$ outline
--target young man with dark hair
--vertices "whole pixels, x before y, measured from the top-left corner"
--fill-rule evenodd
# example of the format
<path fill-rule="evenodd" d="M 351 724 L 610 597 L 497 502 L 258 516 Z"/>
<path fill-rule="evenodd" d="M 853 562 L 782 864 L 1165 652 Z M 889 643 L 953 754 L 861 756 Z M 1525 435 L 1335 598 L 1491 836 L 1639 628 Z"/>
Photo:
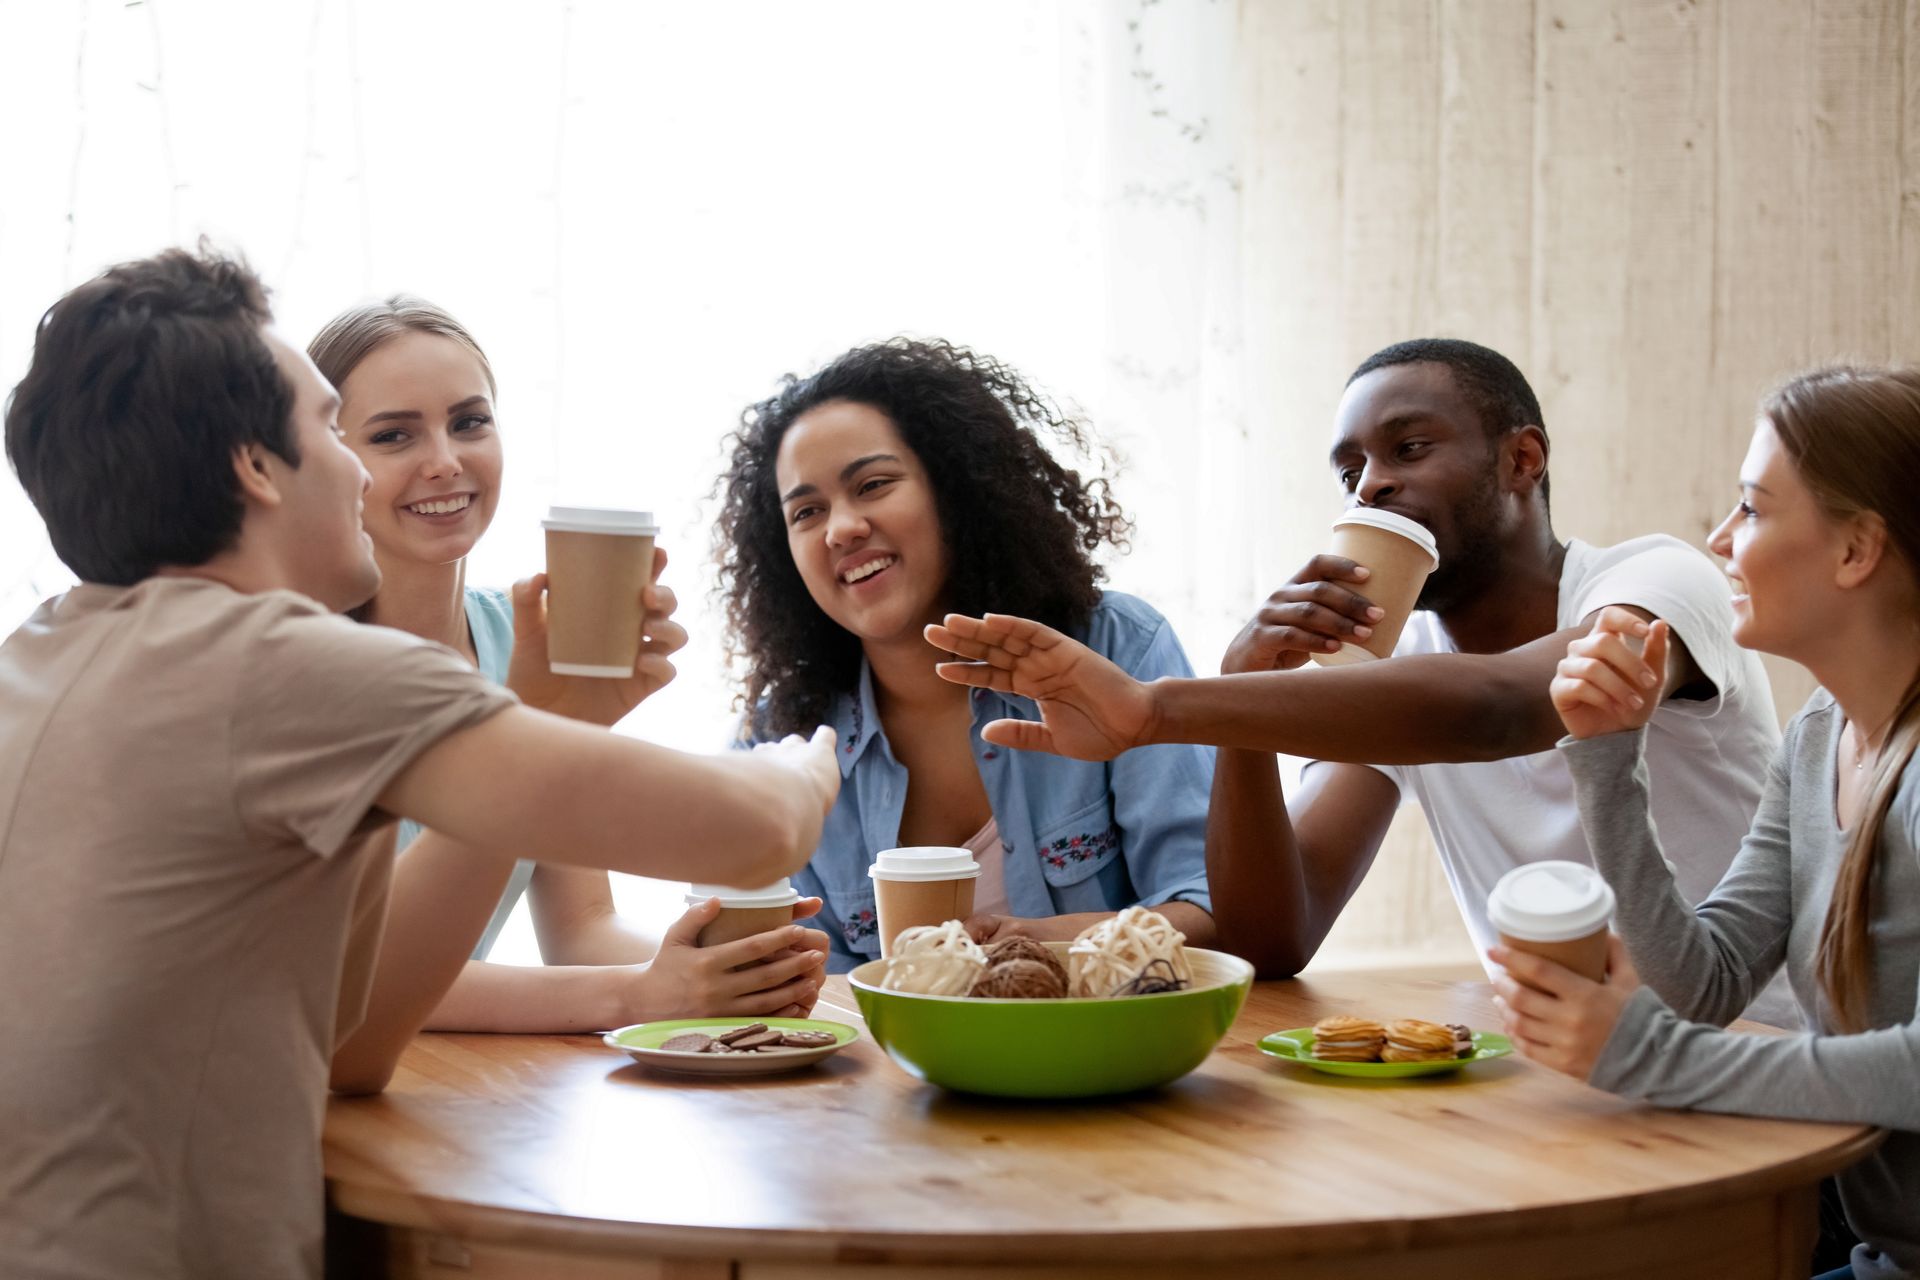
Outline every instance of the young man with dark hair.
<path fill-rule="evenodd" d="M 402 1016 L 424 1019 L 478 934 L 517 854 L 649 875 L 759 884 L 803 866 L 838 787 L 830 733 L 747 756 L 690 757 L 604 731 L 663 677 L 664 656 L 643 642 L 633 679 L 531 681 L 543 709 L 520 704 L 443 647 L 337 616 L 370 596 L 380 581 L 359 516 L 369 477 L 337 437 L 337 396 L 302 353 L 272 330 L 264 289 L 240 261 L 176 250 L 113 268 L 55 303 L 39 325 L 31 368 L 6 406 L 6 453 L 81 585 L 48 603 L 0 646 L 0 1272 L 7 1278 L 316 1277 L 323 1215 L 319 1138 L 331 1056 L 360 1020 L 388 896 L 395 817 L 412 817 L 429 827 L 398 875 L 465 862 L 466 882 L 440 898 L 414 990 L 389 1003 L 386 1028 L 338 1084 L 379 1089 L 406 1039 Z M 545 664 L 544 602 L 536 580 L 515 589 L 517 644 Z M 672 607 L 657 586 L 646 597 L 654 624 Z"/>
<path fill-rule="evenodd" d="M 1590 862 L 1566 768 L 1552 747 L 1563 733 L 1548 694 L 1556 666 L 1601 608 L 1617 604 L 1671 623 L 1675 654 L 1665 688 L 1640 692 L 1659 701 L 1648 748 L 1657 820 L 1671 850 L 1686 851 L 1678 882 L 1696 903 L 1719 881 L 1748 827 L 1778 734 L 1767 679 L 1753 654 L 1733 643 L 1729 587 L 1711 560 L 1675 538 L 1655 534 L 1605 548 L 1557 538 L 1546 500 L 1548 441 L 1535 395 L 1510 360 L 1469 342 L 1431 339 L 1389 346 L 1355 370 L 1339 407 L 1330 462 L 1351 506 L 1390 510 L 1428 527 L 1441 555 L 1391 661 L 1299 671 L 1310 655 L 1368 635 L 1379 613 L 1365 595 L 1365 573 L 1343 557 L 1317 555 L 1268 601 L 1227 650 L 1220 678 L 1139 684 L 1051 633 L 1020 620 L 955 618 L 929 632 L 934 644 L 974 661 L 943 666 L 946 677 L 1037 698 L 1045 720 L 988 727 L 991 741 L 1096 758 L 1148 742 L 1198 742 L 1220 746 L 1209 818 L 1208 868 L 1222 945 L 1254 961 L 1263 976 L 1288 976 L 1306 965 L 1369 867 L 1406 789 L 1422 803 L 1467 927 L 1482 951 L 1495 940 L 1485 914 L 1488 890 L 1512 866 L 1551 858 Z M 1309 759 L 1291 806 L 1283 797 L 1275 752 Z M 1794 1008 L 1782 996 L 1754 1010 L 1790 1021 Z"/>

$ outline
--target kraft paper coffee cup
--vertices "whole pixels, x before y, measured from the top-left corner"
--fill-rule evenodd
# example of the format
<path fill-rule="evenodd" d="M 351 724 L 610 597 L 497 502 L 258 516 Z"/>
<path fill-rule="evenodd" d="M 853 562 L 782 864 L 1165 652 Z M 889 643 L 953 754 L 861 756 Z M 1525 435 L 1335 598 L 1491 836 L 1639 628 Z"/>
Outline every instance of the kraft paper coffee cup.
<path fill-rule="evenodd" d="M 720 909 L 715 918 L 702 929 L 696 939 L 696 946 L 705 947 L 738 940 L 792 924 L 794 906 L 801 898 L 785 878 L 771 885 L 748 890 L 716 885 L 691 884 L 685 900 L 690 905 L 697 905 L 711 898 L 719 898 Z"/>
<path fill-rule="evenodd" d="M 1328 550 L 1368 568 L 1371 575 L 1356 589 L 1384 611 L 1384 616 L 1372 625 L 1372 635 L 1364 642 L 1347 641 L 1338 651 L 1311 653 L 1313 660 L 1324 665 L 1341 665 L 1390 657 L 1425 582 L 1440 560 L 1433 534 L 1420 523 L 1392 512 L 1371 508 L 1355 508 L 1335 520 Z"/>
<path fill-rule="evenodd" d="M 543 523 L 546 541 L 549 667 L 554 674 L 617 678 L 634 674 L 645 612 L 639 594 L 650 582 L 657 525 L 648 511 L 554 506 Z"/>
<path fill-rule="evenodd" d="M 1589 866 L 1568 861 L 1545 861 L 1516 867 L 1504 875 L 1488 897 L 1488 919 L 1506 947 L 1548 958 L 1594 981 L 1603 981 L 1606 973 L 1608 924 L 1615 908 L 1615 896 L 1602 877 Z"/>
<path fill-rule="evenodd" d="M 878 924 L 883 956 L 891 956 L 895 939 L 907 928 L 967 919 L 972 913 L 979 865 L 965 847 L 903 847 L 881 852 L 869 872 L 875 887 Z"/>

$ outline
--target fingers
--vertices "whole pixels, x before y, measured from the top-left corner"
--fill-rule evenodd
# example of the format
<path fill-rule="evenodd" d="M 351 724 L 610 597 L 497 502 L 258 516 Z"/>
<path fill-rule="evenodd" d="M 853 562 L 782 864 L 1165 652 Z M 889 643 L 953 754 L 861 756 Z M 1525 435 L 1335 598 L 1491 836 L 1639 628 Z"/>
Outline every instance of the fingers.
<path fill-rule="evenodd" d="M 982 663 L 1010 671 L 1017 661 L 1017 655 L 1005 648 L 989 642 L 952 633 L 937 624 L 931 624 L 925 630 L 926 638 L 932 643 L 945 651 L 978 663 Z"/>
<path fill-rule="evenodd" d="M 1270 610 L 1284 615 L 1273 620 L 1295 622 L 1325 617 L 1331 622 L 1345 623 L 1349 627 L 1367 625 L 1384 617 L 1384 611 L 1362 595 L 1326 580 L 1292 584 L 1273 594 L 1262 611 L 1263 620 Z M 1290 616 L 1285 616 L 1288 610 L 1296 611 Z"/>
<path fill-rule="evenodd" d="M 981 731 L 983 739 L 996 745 L 1022 750 L 1052 752 L 1054 739 L 1050 728 L 1045 723 L 1012 719 L 1003 719 L 990 722 Z"/>
<path fill-rule="evenodd" d="M 795 978 L 779 985 L 764 989 L 747 991 L 728 999 L 725 1011 L 730 1016 L 781 1017 L 805 1017 L 817 999 L 818 983 L 806 978 Z"/>
<path fill-rule="evenodd" d="M 1642 656 L 1643 661 L 1654 677 L 1647 685 L 1652 689 L 1665 689 L 1671 638 L 1671 625 L 1664 620 L 1656 620 L 1651 626 L 1646 646 Z"/>
<path fill-rule="evenodd" d="M 549 580 L 545 572 L 514 582 L 511 592 L 513 623 L 516 640 L 536 634 L 544 628 L 546 611 L 544 599 Z"/>
<path fill-rule="evenodd" d="M 970 662 L 942 662 L 935 665 L 935 672 L 943 679 L 951 683 L 976 687 L 993 688 L 1003 692 L 1012 692 L 1013 682 L 1010 672 L 986 663 Z"/>
<path fill-rule="evenodd" d="M 662 614 L 649 614 L 643 621 L 643 634 L 645 638 L 641 646 L 641 652 L 658 654 L 664 656 L 677 652 L 687 644 L 689 635 L 684 627 Z"/>
<path fill-rule="evenodd" d="M 698 933 L 719 914 L 720 904 L 718 897 L 710 897 L 703 902 L 691 907 L 664 932 L 662 939 L 662 949 L 674 946 L 696 947 Z"/>
<path fill-rule="evenodd" d="M 803 935 L 811 931 L 795 926 L 785 926 L 765 931 L 703 949 L 703 955 L 710 957 L 714 965 L 728 970 L 754 964 L 794 947 L 805 947 L 806 941 Z M 812 948 L 805 948 L 812 955 Z"/>
<path fill-rule="evenodd" d="M 1608 605 L 1597 614 L 1590 636 L 1603 633 L 1640 638 L 1647 636 L 1650 624 L 1634 610 L 1618 605 Z"/>
<path fill-rule="evenodd" d="M 984 944 L 991 940 L 999 928 L 999 917 L 988 914 L 977 914 L 970 917 L 964 922 L 964 926 L 972 940 L 977 944 Z"/>
<path fill-rule="evenodd" d="M 824 900 L 819 897 L 808 896 L 800 899 L 793 907 L 792 919 L 796 921 L 808 919 L 818 914 L 824 905 Z M 822 941 L 822 949 L 825 949 L 825 935 L 809 929 L 809 934 L 816 934 Z"/>
<path fill-rule="evenodd" d="M 1322 553 L 1314 556 L 1290 581 L 1297 584 L 1315 581 L 1342 580 L 1364 583 L 1370 576 L 1370 570 L 1354 561 L 1335 555 Z"/>
<path fill-rule="evenodd" d="M 1601 659 L 1589 657 L 1570 656 L 1561 661 L 1557 668 L 1557 679 L 1577 681 L 1599 691 L 1612 704 L 1625 711 L 1637 711 L 1645 706 L 1645 698 L 1623 674 Z"/>
<path fill-rule="evenodd" d="M 1502 965 L 1506 974 L 1519 983 L 1552 997 L 1565 997 L 1576 993 L 1588 980 L 1557 963 L 1531 953 L 1508 948 L 1497 948 L 1500 958 L 1495 962 Z"/>
<path fill-rule="evenodd" d="M 656 582 L 660 579 L 669 561 L 668 553 L 665 548 L 656 544 L 654 551 L 650 580 Z"/>
<path fill-rule="evenodd" d="M 764 962 L 721 975 L 715 982 L 716 990 L 729 999 L 778 988 L 787 988 L 787 993 L 775 1004 L 784 1004 L 797 1000 L 801 984 L 810 985 L 823 969 L 825 956 L 809 948 L 786 952 Z"/>

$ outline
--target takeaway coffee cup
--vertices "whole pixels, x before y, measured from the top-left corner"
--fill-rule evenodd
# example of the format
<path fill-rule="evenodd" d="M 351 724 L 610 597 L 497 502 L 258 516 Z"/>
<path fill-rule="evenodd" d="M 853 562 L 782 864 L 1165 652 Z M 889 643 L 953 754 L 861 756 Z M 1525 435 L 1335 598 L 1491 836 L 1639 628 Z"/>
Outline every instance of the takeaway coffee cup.
<path fill-rule="evenodd" d="M 1392 512 L 1371 508 L 1354 508 L 1335 521 L 1329 551 L 1369 568 L 1371 574 L 1357 589 L 1385 612 L 1383 617 L 1372 625 L 1372 635 L 1363 643 L 1348 641 L 1335 652 L 1315 652 L 1311 658 L 1324 665 L 1341 665 L 1390 657 L 1428 576 L 1438 567 L 1437 545 L 1431 532 L 1418 522 Z"/>
<path fill-rule="evenodd" d="M 967 849 L 955 847 L 906 847 L 882 851 L 869 871 L 875 887 L 879 931 L 883 956 L 891 956 L 897 935 L 908 928 L 966 919 L 973 912 L 975 884 L 981 868 Z"/>
<path fill-rule="evenodd" d="M 686 897 L 688 905 L 697 905 L 711 898 L 719 898 L 720 909 L 715 918 L 704 927 L 697 936 L 696 945 L 703 947 L 734 941 L 786 926 L 792 922 L 794 906 L 801 898 L 785 878 L 768 886 L 745 890 L 719 885 L 691 884 Z"/>
<path fill-rule="evenodd" d="M 1500 878 L 1488 898 L 1488 919 L 1507 947 L 1545 957 L 1596 982 L 1603 980 L 1606 972 L 1608 925 L 1615 906 L 1615 896 L 1602 877 L 1589 866 L 1568 861 L 1545 861 L 1516 867 Z"/>
<path fill-rule="evenodd" d="M 554 506 L 544 521 L 548 583 L 549 667 L 554 674 L 617 678 L 633 675 L 645 612 L 639 594 L 650 581 L 657 527 L 650 512 L 615 509 Z"/>

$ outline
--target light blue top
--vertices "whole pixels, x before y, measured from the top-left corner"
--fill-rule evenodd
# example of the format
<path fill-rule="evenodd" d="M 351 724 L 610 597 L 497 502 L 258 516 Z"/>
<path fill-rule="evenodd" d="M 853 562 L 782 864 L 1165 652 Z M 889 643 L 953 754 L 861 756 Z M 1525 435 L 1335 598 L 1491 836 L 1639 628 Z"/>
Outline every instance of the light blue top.
<path fill-rule="evenodd" d="M 467 587 L 465 591 L 465 611 L 481 674 L 494 683 L 505 685 L 514 638 L 511 599 L 499 589 Z M 507 886 L 472 953 L 473 960 L 485 959 L 530 881 L 535 863 L 521 859 L 515 866 Z M 401 821 L 396 846 L 403 850 L 423 831 L 421 825 L 410 820 Z"/>
<path fill-rule="evenodd" d="M 981 740 L 980 727 L 1000 718 L 1039 719 L 1034 702 L 992 690 L 974 689 L 971 744 L 1005 851 L 1005 880 L 1010 913 L 1025 919 L 1187 900 L 1210 912 L 1203 838 L 1214 766 L 1211 748 L 1182 744 L 1141 747 L 1104 764 L 1001 748 Z M 857 690 L 837 696 L 825 719 L 839 734 L 843 785 L 811 861 L 792 880 L 799 892 L 825 899 L 815 923 L 832 941 L 828 970 L 841 973 L 880 954 L 872 881 L 866 873 L 879 851 L 897 846 L 909 775 L 892 753 L 876 710 L 870 670 L 863 660 Z M 1106 591 L 1079 639 L 1141 680 L 1193 674 L 1187 658 L 1166 618 L 1136 597 Z"/>

